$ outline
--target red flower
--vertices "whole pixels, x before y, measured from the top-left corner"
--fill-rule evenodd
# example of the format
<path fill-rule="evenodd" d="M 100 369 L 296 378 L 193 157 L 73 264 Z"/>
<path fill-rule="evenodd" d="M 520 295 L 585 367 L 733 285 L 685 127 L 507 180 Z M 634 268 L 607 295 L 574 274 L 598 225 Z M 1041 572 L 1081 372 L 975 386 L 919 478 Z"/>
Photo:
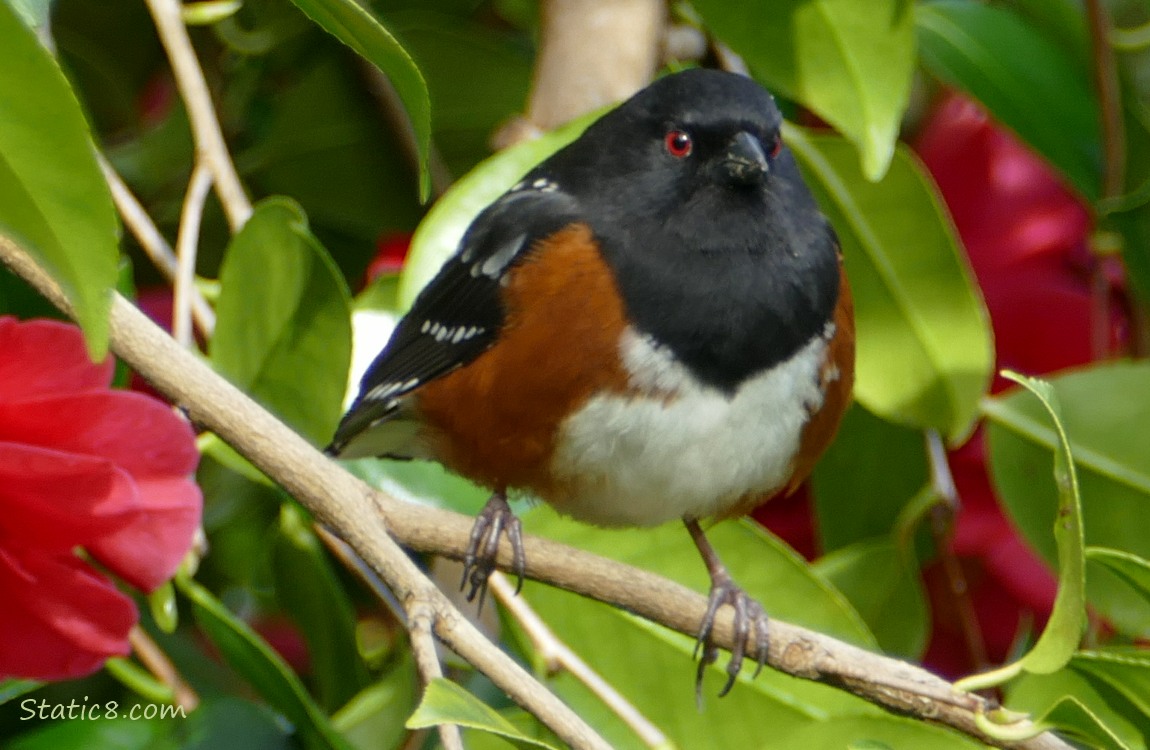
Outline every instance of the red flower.
<path fill-rule="evenodd" d="M 936 108 L 914 146 L 936 182 L 949 209 L 986 302 L 994 331 L 998 369 L 1009 368 L 1037 376 L 1084 363 L 1122 349 L 1129 327 L 1120 269 L 1111 268 L 1089 253 L 1090 216 L 1082 201 L 1066 187 L 1054 170 L 968 99 L 951 94 Z M 981 429 L 965 447 L 951 453 L 950 463 L 963 504 L 952 546 L 963 567 L 981 633 L 990 661 L 1002 662 L 1023 627 L 1040 628 L 1051 611 L 1056 590 L 1055 576 L 1021 538 L 999 505 L 986 470 L 986 458 Z M 926 662 L 945 674 L 967 673 L 974 667 L 964 649 L 949 590 L 938 568 L 926 570 L 936 624 Z M 1099 275 L 1108 283 L 1101 294 L 1092 290 Z M 997 391 L 1012 385 L 998 376 L 992 388 Z M 1105 340 L 1094 342 L 1095 330 L 1101 330 Z"/>
<path fill-rule="evenodd" d="M 128 653 L 127 633 L 137 618 L 133 603 L 89 559 L 132 586 L 149 592 L 171 577 L 187 551 L 200 521 L 201 493 L 190 477 L 198 461 L 192 429 L 161 402 L 137 393 L 111 390 L 112 360 L 96 365 L 88 361 L 80 332 L 73 326 L 46 320 L 23 322 L 0 316 L 0 601 L 0 676 L 58 679 L 80 676 L 98 669 L 108 657 Z"/>

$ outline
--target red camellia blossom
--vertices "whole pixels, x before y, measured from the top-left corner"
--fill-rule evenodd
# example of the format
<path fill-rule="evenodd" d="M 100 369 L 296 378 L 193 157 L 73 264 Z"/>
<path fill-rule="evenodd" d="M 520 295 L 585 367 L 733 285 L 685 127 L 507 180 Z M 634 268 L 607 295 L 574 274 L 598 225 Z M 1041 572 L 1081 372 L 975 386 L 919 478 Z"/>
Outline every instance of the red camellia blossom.
<path fill-rule="evenodd" d="M 914 146 L 935 180 L 953 218 L 987 306 L 994 331 L 998 369 L 1011 368 L 1034 376 L 1051 373 L 1121 351 L 1130 330 L 1121 269 L 1091 255 L 1087 243 L 1092 221 L 1083 202 L 1066 187 L 1055 171 L 971 100 L 951 94 L 935 109 Z M 1041 628 L 1051 610 L 1057 586 L 1053 573 L 1023 541 L 1002 510 L 987 473 L 984 439 L 981 429 L 965 446 L 951 453 L 950 463 L 963 505 L 957 521 L 953 550 L 963 567 L 987 656 L 993 662 L 1003 662 L 1024 627 Z M 936 625 L 925 661 L 943 674 L 957 675 L 985 665 L 973 664 L 965 652 L 951 596 L 939 569 L 926 570 Z M 997 376 L 992 389 L 997 392 L 1012 384 Z"/>
<path fill-rule="evenodd" d="M 99 571 L 107 570 L 129 585 L 149 592 L 171 577 L 188 550 L 200 521 L 202 496 L 191 475 L 199 461 L 192 429 L 163 403 L 142 394 L 109 389 L 114 363 L 93 364 L 88 360 L 80 331 L 72 325 L 45 320 L 23 322 L 0 316 L 0 602 L 0 677 L 59 679 L 81 676 L 98 669 L 108 657 L 128 653 L 127 634 L 136 620 L 135 604 Z"/>

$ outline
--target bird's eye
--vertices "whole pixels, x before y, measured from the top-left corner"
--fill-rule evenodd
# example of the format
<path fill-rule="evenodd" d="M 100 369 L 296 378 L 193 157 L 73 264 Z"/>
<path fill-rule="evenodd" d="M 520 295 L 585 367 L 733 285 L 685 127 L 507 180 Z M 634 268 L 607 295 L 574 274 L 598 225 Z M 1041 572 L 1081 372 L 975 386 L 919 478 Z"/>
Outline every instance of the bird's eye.
<path fill-rule="evenodd" d="M 769 153 L 769 157 L 772 159 L 776 158 L 782 150 L 783 142 L 780 134 L 776 133 L 772 141 Z"/>
<path fill-rule="evenodd" d="M 693 141 L 690 135 L 686 131 L 676 129 L 670 131 L 666 134 L 664 143 L 666 149 L 669 154 L 676 158 L 682 159 L 690 155 L 693 149 Z"/>

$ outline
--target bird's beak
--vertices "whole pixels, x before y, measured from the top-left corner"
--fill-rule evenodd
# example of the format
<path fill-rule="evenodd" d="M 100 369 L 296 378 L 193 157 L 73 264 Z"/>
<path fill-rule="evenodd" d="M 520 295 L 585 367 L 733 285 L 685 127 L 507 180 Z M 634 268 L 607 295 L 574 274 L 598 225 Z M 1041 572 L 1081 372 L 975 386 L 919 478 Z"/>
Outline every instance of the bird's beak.
<path fill-rule="evenodd" d="M 760 183 L 769 170 L 769 164 L 765 153 L 758 139 L 747 131 L 742 131 L 733 137 L 729 143 L 726 154 L 722 159 L 722 165 L 728 177 L 736 184 L 748 186 Z"/>

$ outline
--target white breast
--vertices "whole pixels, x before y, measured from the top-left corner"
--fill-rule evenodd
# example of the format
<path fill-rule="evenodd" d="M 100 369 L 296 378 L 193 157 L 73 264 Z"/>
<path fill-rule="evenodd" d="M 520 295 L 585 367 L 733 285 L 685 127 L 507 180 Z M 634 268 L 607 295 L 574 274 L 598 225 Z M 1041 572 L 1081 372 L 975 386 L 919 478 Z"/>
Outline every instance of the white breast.
<path fill-rule="evenodd" d="M 570 483 L 570 496 L 555 502 L 564 512 L 582 521 L 607 526 L 650 526 L 685 517 L 700 518 L 723 512 L 749 493 L 770 493 L 786 485 L 808 416 L 822 406 L 821 372 L 834 326 L 830 324 L 792 357 L 743 383 L 733 395 L 697 383 L 669 350 L 630 329 L 621 338 L 621 355 L 636 395 L 598 395 L 561 424 L 553 464 L 554 474 Z"/>

